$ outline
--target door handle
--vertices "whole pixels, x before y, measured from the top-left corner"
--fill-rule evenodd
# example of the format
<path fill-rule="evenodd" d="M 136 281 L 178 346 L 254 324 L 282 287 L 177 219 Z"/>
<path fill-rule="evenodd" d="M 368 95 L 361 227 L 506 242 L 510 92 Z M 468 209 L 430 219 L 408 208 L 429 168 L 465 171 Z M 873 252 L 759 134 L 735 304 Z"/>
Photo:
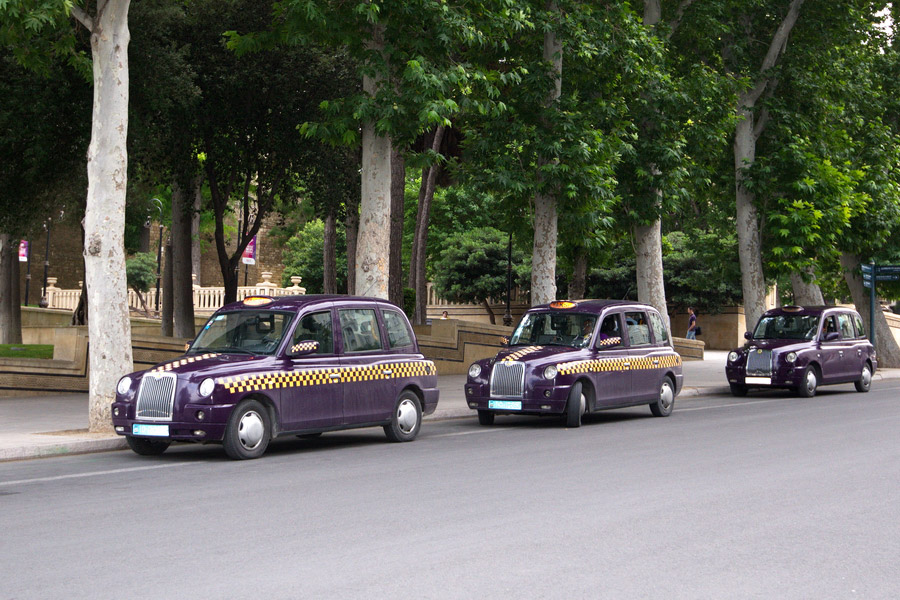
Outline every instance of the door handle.
<path fill-rule="evenodd" d="M 658 359 L 654 359 L 653 362 L 654 365 L 658 365 L 660 361 Z"/>
<path fill-rule="evenodd" d="M 330 377 L 332 380 L 336 380 L 341 378 L 340 374 L 334 373 L 336 374 L 331 374 Z"/>
<path fill-rule="evenodd" d="M 842 357 L 844 353 L 843 351 L 839 351 L 839 356 Z"/>
<path fill-rule="evenodd" d="M 630 367 L 630 362 L 624 362 L 623 365 L 625 367 Z"/>
<path fill-rule="evenodd" d="M 389 369 L 385 369 L 384 371 L 383 369 L 383 374 L 387 375 L 391 375 L 393 372 L 393 371 Z"/>

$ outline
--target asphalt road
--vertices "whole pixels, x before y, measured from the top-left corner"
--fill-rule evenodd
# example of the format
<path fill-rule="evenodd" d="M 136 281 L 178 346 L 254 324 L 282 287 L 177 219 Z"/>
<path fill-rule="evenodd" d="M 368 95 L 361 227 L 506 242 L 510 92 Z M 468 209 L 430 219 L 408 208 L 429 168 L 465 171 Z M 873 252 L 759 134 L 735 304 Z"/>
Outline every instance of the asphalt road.
<path fill-rule="evenodd" d="M 430 423 L 412 444 L 387 444 L 380 429 L 328 434 L 316 440 L 276 440 L 262 460 L 232 462 L 215 446 L 174 446 L 162 457 L 140 457 L 127 451 L 0 464 L 0 598 L 686 598 L 900 598 L 900 525 L 896 516 L 900 500 L 900 381 L 885 381 L 869 394 L 856 394 L 850 386 L 823 388 L 814 400 L 771 393 L 740 399 L 725 397 L 679 399 L 671 418 L 653 418 L 645 407 L 591 415 L 581 429 L 568 430 L 552 419 L 498 418 L 495 428 L 480 427 L 474 418 Z"/>

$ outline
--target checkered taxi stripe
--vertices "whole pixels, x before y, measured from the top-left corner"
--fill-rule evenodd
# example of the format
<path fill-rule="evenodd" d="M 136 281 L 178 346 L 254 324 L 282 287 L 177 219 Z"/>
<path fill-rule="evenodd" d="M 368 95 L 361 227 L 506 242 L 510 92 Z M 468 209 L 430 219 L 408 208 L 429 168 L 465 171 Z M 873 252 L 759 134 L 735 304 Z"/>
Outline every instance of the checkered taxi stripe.
<path fill-rule="evenodd" d="M 682 362 L 680 355 L 676 354 L 659 355 L 644 357 L 619 357 L 606 359 L 577 361 L 562 363 L 557 366 L 559 374 L 565 375 L 578 373 L 635 370 L 648 370 L 681 366 Z"/>
<path fill-rule="evenodd" d="M 175 368 L 203 360 L 215 357 L 221 355 L 218 353 L 209 353 L 201 355 L 194 356 L 161 365 L 151 370 L 151 372 L 157 372 L 170 371 Z"/>
<path fill-rule="evenodd" d="M 502 361 L 507 362 L 515 361 L 521 358 L 542 348 L 541 346 L 529 346 L 513 353 L 503 358 Z"/>
<path fill-rule="evenodd" d="M 229 393 L 322 385 L 339 383 L 381 380 L 430 375 L 437 374 L 433 361 L 407 361 L 367 366 L 338 367 L 289 372 L 280 371 L 219 378 L 216 383 L 222 385 Z"/>
<path fill-rule="evenodd" d="M 312 341 L 307 341 L 296 344 L 291 347 L 291 352 L 295 353 L 303 351 L 314 351 L 318 349 L 318 342 Z"/>

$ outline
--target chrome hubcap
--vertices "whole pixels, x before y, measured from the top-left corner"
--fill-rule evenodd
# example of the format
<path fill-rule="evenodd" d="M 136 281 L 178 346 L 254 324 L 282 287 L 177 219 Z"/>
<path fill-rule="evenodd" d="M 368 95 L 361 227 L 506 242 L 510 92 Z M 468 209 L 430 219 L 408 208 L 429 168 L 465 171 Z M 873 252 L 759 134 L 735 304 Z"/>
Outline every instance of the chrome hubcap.
<path fill-rule="evenodd" d="M 863 369 L 861 379 L 862 379 L 862 383 L 864 387 L 868 388 L 871 382 L 872 378 L 872 374 L 868 366 L 865 366 Z"/>
<path fill-rule="evenodd" d="M 812 392 L 816 389 L 817 383 L 817 379 L 816 375 L 814 371 L 810 371 L 807 375 L 806 383 L 807 391 Z"/>
<path fill-rule="evenodd" d="M 673 391 L 671 387 L 668 383 L 663 383 L 660 393 L 660 398 L 659 403 L 662 408 L 667 410 L 673 403 L 674 397 Z"/>
<path fill-rule="evenodd" d="M 414 430 L 418 421 L 416 408 L 414 403 L 410 399 L 405 399 L 400 402 L 397 411 L 397 423 L 402 432 L 408 434 Z"/>
<path fill-rule="evenodd" d="M 587 404 L 587 400 L 585 395 L 582 393 L 580 396 L 580 414 L 583 415 L 586 413 Z"/>
<path fill-rule="evenodd" d="M 246 450 L 252 450 L 258 447 L 264 436 L 265 428 L 263 418 L 255 411 L 248 411 L 241 417 L 238 428 L 238 437 L 241 444 Z"/>

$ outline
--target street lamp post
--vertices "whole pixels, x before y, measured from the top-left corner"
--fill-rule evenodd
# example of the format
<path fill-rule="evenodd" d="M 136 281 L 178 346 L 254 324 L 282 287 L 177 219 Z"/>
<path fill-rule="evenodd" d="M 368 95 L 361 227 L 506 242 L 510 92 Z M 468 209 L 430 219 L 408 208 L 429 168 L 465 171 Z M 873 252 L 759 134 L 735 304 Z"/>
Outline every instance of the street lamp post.
<path fill-rule="evenodd" d="M 31 242 L 29 239 L 27 249 L 27 261 L 25 283 L 25 291 L 24 302 L 25 306 L 28 306 L 29 296 L 30 291 L 31 273 L 31 255 L 32 253 Z"/>
<path fill-rule="evenodd" d="M 160 312 L 160 294 L 161 272 L 162 244 L 163 230 L 162 215 L 163 217 L 162 202 L 157 198 L 153 198 L 153 201 L 156 205 L 159 215 L 159 227 L 158 246 L 157 261 L 156 284 L 156 293 L 155 295 L 156 311 L 159 316 Z"/>
<path fill-rule="evenodd" d="M 46 308 L 50 305 L 47 296 L 47 284 L 49 264 L 50 235 L 51 229 L 52 219 L 49 217 L 44 225 L 46 232 L 46 242 L 44 262 L 43 282 L 42 291 L 42 297 L 39 302 L 39 307 Z"/>

